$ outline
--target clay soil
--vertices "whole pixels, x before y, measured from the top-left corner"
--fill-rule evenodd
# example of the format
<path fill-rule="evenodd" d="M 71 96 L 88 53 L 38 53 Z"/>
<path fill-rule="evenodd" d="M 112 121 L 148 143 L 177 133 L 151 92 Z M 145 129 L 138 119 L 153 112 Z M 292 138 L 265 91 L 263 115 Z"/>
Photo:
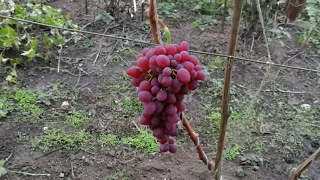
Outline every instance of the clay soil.
<path fill-rule="evenodd" d="M 15 180 L 52 180 L 63 179 L 94 180 L 112 179 L 153 180 L 206 180 L 213 179 L 212 175 L 198 158 L 194 145 L 190 140 L 182 127 L 178 139 L 181 143 L 176 154 L 164 153 L 145 153 L 138 149 L 122 145 L 102 150 L 93 145 L 84 147 L 79 150 L 56 147 L 48 152 L 44 152 L 30 147 L 29 138 L 43 135 L 43 127 L 49 127 L 55 122 L 47 123 L 45 120 L 39 123 L 31 123 L 13 120 L 9 116 L 0 120 L 0 160 L 12 155 L 4 167 L 13 171 L 27 172 L 37 174 L 50 174 L 50 176 L 26 175 L 15 173 L 9 173 L 2 179 Z M 40 60 L 28 64 L 23 67 L 19 67 L 18 72 L 21 78 L 22 86 L 33 91 L 49 92 L 52 84 L 60 80 L 64 87 L 58 91 L 78 97 L 72 100 L 60 98 L 44 108 L 48 113 L 59 109 L 63 101 L 69 101 L 72 107 L 78 109 L 84 109 L 91 113 L 91 122 L 85 125 L 85 130 L 91 134 L 137 135 L 138 130 L 134 123 L 138 124 L 139 112 L 123 113 L 119 105 L 125 98 L 136 98 L 135 90 L 130 84 L 130 80 L 123 77 L 124 71 L 134 63 L 137 52 L 146 46 L 138 43 L 84 34 L 85 39 L 78 44 L 71 44 L 63 48 L 63 53 L 56 58 L 49 67 Z M 268 83 L 259 96 L 257 106 L 265 108 L 269 123 L 275 127 L 261 133 L 254 129 L 247 138 L 263 140 L 265 144 L 259 152 L 247 150 L 240 153 L 232 160 L 224 159 L 223 170 L 223 177 L 227 180 L 286 180 L 291 169 L 300 163 L 320 146 L 318 139 L 303 136 L 302 145 L 295 149 L 295 156 L 286 156 L 281 150 L 283 146 L 271 143 L 277 129 L 281 128 L 280 121 L 289 121 L 285 115 L 276 116 L 272 108 L 280 103 L 288 104 L 299 107 L 303 104 L 309 104 L 318 114 L 320 105 L 319 74 L 306 71 L 287 69 L 273 68 L 270 75 L 272 83 Z M 85 30 L 95 32 L 122 36 L 150 41 L 152 38 L 148 26 L 143 24 L 139 14 L 134 18 L 125 15 L 110 25 L 100 21 L 94 22 L 94 17 L 102 10 L 98 3 L 89 2 L 89 14 L 85 14 L 83 0 L 71 1 L 57 0 L 47 4 L 53 7 L 62 9 L 63 13 L 69 13 L 74 22 L 81 26 L 88 25 Z M 187 114 L 191 124 L 199 135 L 205 150 L 212 161 L 215 154 L 215 144 L 218 138 L 217 133 L 212 137 L 210 123 L 207 119 L 209 112 L 203 109 L 208 103 L 214 108 L 220 107 L 219 84 L 212 85 L 215 79 L 222 79 L 224 74 L 223 66 L 217 65 L 214 69 L 208 70 L 209 74 L 199 88 L 187 98 Z M 230 28 L 227 24 L 225 32 L 221 33 L 218 25 L 203 31 L 194 28 L 188 20 L 178 22 L 174 20 L 166 19 L 167 25 L 170 29 L 174 42 L 189 41 L 191 49 L 202 51 L 226 54 Z M 254 97 L 255 90 L 259 88 L 265 73 L 266 66 L 249 62 L 236 61 L 233 76 L 233 98 L 250 102 Z M 296 43 L 289 40 L 284 48 L 275 42 L 270 45 L 272 58 L 275 63 L 311 68 L 319 67 L 320 61 L 319 56 L 308 56 L 300 53 Z M 252 36 L 240 36 L 237 49 L 237 55 L 245 58 L 266 60 L 267 54 L 263 41 L 257 40 L 251 51 Z M 320 180 L 320 162 L 316 160 L 303 176 L 311 180 Z M 213 56 L 206 56 L 196 54 L 204 66 L 212 67 Z M 300 133 L 299 127 L 290 127 L 289 131 L 284 127 L 283 131 L 288 131 L 287 136 L 283 135 L 282 139 L 287 139 Z M 319 127 L 319 116 L 314 116 L 313 121 L 314 125 Z M 57 62 L 60 57 L 61 64 L 61 72 L 57 74 Z M 235 140 L 245 135 L 240 132 L 234 136 Z M 121 89 L 114 89 L 114 84 L 120 84 Z M 215 95 L 212 94 L 211 88 L 217 89 Z M 252 163 L 243 164 L 246 159 Z M 260 119 L 256 117 L 256 126 Z M 241 28 L 240 35 L 245 34 Z M 101 54 L 96 60 L 97 52 Z M 45 66 L 49 68 L 36 68 Z M 246 126 L 240 123 L 239 126 Z M 291 57 L 290 61 L 286 62 Z"/>

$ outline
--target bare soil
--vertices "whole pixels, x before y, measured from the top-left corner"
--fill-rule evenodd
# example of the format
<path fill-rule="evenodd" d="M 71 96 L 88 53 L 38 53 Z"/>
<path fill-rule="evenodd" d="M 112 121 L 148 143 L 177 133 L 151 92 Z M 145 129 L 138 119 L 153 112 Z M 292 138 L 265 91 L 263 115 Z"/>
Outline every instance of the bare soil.
<path fill-rule="evenodd" d="M 115 179 L 176 180 L 207 180 L 212 179 L 211 174 L 199 160 L 193 144 L 182 129 L 178 139 L 185 141 L 176 154 L 145 154 L 138 150 L 122 146 L 101 151 L 97 148 L 90 148 L 79 150 L 69 150 L 58 148 L 47 154 L 29 147 L 29 138 L 41 135 L 43 127 L 48 126 L 48 122 L 36 123 L 28 123 L 5 118 L 0 120 L 0 159 L 4 159 L 13 154 L 6 164 L 6 169 L 37 174 L 48 173 L 52 176 L 31 176 L 14 173 L 10 173 L 3 179 L 14 180 L 43 180 L 70 179 L 89 180 L 106 179 L 112 175 L 119 174 Z M 72 95 L 77 94 L 77 99 L 71 102 L 72 106 L 82 108 L 94 113 L 93 121 L 86 125 L 86 130 L 92 133 L 135 134 L 138 130 L 132 122 L 137 122 L 138 114 L 128 115 L 122 115 L 117 103 L 127 97 L 135 97 L 135 90 L 130 85 L 129 80 L 122 80 L 122 74 L 135 60 L 135 53 L 145 46 L 131 42 L 107 38 L 103 39 L 99 48 L 101 36 L 85 35 L 87 42 L 93 42 L 93 46 L 86 48 L 80 43 L 63 48 L 63 54 L 55 59 L 61 59 L 61 72 L 57 73 L 57 61 L 53 61 L 51 68 L 34 68 L 47 66 L 40 61 L 31 63 L 18 70 L 23 86 L 31 90 L 49 92 L 49 86 L 59 80 L 64 84 L 64 88 L 59 91 L 65 91 Z M 283 180 L 288 179 L 288 170 L 298 164 L 319 147 L 319 139 L 305 139 L 297 152 L 297 156 L 288 160 L 278 151 L 272 147 L 271 138 L 266 136 L 265 140 L 269 145 L 266 151 L 259 155 L 265 161 L 260 165 L 241 165 L 241 155 L 234 161 L 224 160 L 223 169 L 224 180 L 256 180 L 260 179 L 277 180 Z M 262 108 L 272 107 L 280 102 L 296 104 L 309 104 L 314 108 L 320 108 L 320 87 L 316 80 L 319 74 L 289 69 L 274 68 L 270 71 L 274 79 L 272 86 L 268 83 L 266 89 L 271 91 L 263 91 L 259 97 L 259 105 L 263 104 Z M 85 30 L 103 33 L 108 28 L 105 34 L 114 34 L 124 36 L 151 39 L 149 29 L 141 26 L 142 22 L 138 19 L 123 19 L 108 27 L 103 22 L 92 22 L 99 9 L 93 2 L 89 4 L 89 15 L 84 14 L 84 0 L 74 1 L 56 0 L 48 4 L 55 8 L 61 8 L 64 13 L 70 13 L 74 22 L 80 25 L 91 23 Z M 217 68 L 211 71 L 207 79 L 196 92 L 188 98 L 188 109 L 187 113 L 193 127 L 200 137 L 205 150 L 210 158 L 214 156 L 214 143 L 218 137 L 212 137 L 209 129 L 210 124 L 204 117 L 208 114 L 201 107 L 208 103 L 215 107 L 220 107 L 220 97 L 210 96 L 208 88 L 212 80 L 223 78 L 223 68 Z M 189 22 L 171 22 L 167 20 L 167 25 L 170 29 L 175 42 L 188 41 L 194 50 L 221 53 L 227 53 L 228 29 L 222 34 L 218 25 L 203 32 L 192 27 Z M 265 66 L 248 62 L 236 61 L 233 76 L 233 82 L 239 98 L 243 97 L 252 98 L 254 94 L 252 90 L 259 88 L 265 73 Z M 267 56 L 264 44 L 258 41 L 250 52 L 251 37 L 240 37 L 237 52 L 238 56 L 254 59 L 259 59 Z M 287 59 L 299 53 L 295 44 L 287 44 L 290 49 L 274 43 L 270 46 L 274 63 L 285 63 Z M 293 66 L 302 66 L 308 68 L 319 67 L 320 58 L 315 56 L 313 61 L 302 55 L 298 55 L 286 64 Z M 320 163 L 318 159 L 304 175 L 310 180 L 320 180 Z M 63 98 L 46 107 L 46 111 L 53 111 L 60 108 Z M 106 88 L 121 81 L 127 89 L 123 91 Z M 199 56 L 202 64 L 206 66 L 213 60 L 211 56 Z M 249 157 L 250 153 L 258 154 L 254 152 L 244 152 L 242 157 Z M 262 135 L 252 133 L 251 139 Z M 273 116 L 272 108 L 266 111 Z M 319 117 L 314 117 L 315 122 L 320 122 Z M 93 63 L 99 50 L 99 58 Z M 123 52 L 128 45 L 131 49 Z M 282 119 L 272 119 L 276 123 Z M 110 56 L 117 57 L 114 61 Z M 126 175 L 120 177 L 121 172 Z M 280 91 L 292 91 L 290 93 Z M 279 69 L 281 71 L 275 76 Z"/>

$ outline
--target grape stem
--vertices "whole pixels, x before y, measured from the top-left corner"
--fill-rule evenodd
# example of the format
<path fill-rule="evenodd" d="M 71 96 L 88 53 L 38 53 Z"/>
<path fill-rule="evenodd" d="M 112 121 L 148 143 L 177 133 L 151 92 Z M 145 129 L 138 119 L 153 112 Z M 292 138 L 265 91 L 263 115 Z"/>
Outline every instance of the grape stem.
<path fill-rule="evenodd" d="M 159 19 L 158 20 L 159 24 L 161 25 L 164 30 L 165 35 L 167 40 L 167 44 L 172 44 L 172 39 L 171 34 L 169 29 L 165 24 L 164 22 Z"/>
<path fill-rule="evenodd" d="M 187 132 L 190 137 L 190 138 L 194 143 L 198 152 L 200 160 L 202 160 L 205 165 L 207 165 L 208 169 L 211 170 L 215 167 L 214 162 L 209 162 L 207 156 L 203 150 L 203 149 L 200 143 L 198 135 L 195 133 L 187 120 L 186 115 L 182 112 L 180 117 L 182 121 L 183 125 Z"/>

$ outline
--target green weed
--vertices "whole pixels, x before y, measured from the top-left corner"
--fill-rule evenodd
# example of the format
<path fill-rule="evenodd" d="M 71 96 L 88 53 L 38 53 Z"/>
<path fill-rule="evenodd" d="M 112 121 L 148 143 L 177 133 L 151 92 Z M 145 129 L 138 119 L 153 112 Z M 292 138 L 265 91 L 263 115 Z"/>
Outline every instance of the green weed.
<path fill-rule="evenodd" d="M 138 100 L 137 98 L 127 98 L 123 100 L 120 104 L 120 105 L 122 109 L 125 114 L 134 114 L 138 112 L 140 112 L 144 109 L 143 108 L 141 104 Z"/>
<path fill-rule="evenodd" d="M 71 114 L 66 116 L 67 119 L 70 124 L 71 125 L 75 127 L 79 127 L 85 124 L 89 119 L 88 117 L 83 114 L 79 112 L 74 112 Z"/>
<path fill-rule="evenodd" d="M 117 136 L 110 134 L 101 134 L 98 141 L 100 145 L 101 148 L 112 147 L 113 147 L 118 143 L 118 139 Z"/>
<path fill-rule="evenodd" d="M 60 147 L 68 149 L 76 149 L 89 143 L 90 135 L 83 130 L 69 134 L 57 129 L 53 129 L 45 132 L 44 135 L 35 138 L 31 140 L 31 145 L 33 148 L 37 148 L 45 152 L 57 147 Z"/>
<path fill-rule="evenodd" d="M 115 173 L 110 175 L 106 177 L 105 176 L 105 180 L 121 180 L 119 179 L 124 180 L 129 180 L 128 174 L 127 176 L 125 173 L 121 172 L 117 172 Z"/>
<path fill-rule="evenodd" d="M 8 88 L 9 89 L 4 89 L 0 90 L 0 117 L 5 117 L 10 113 L 13 115 L 20 115 L 27 119 L 30 118 L 34 119 L 38 118 L 42 115 L 43 111 L 43 110 L 38 104 L 37 106 L 38 95 L 35 93 L 31 91 L 26 89 Z"/>
<path fill-rule="evenodd" d="M 140 131 L 140 133 L 137 137 L 131 138 L 132 137 L 126 138 L 122 138 L 122 142 L 131 144 L 133 146 L 136 148 L 140 149 L 147 153 L 151 153 L 159 151 L 158 150 L 158 144 L 153 136 L 153 135 L 146 131 Z"/>

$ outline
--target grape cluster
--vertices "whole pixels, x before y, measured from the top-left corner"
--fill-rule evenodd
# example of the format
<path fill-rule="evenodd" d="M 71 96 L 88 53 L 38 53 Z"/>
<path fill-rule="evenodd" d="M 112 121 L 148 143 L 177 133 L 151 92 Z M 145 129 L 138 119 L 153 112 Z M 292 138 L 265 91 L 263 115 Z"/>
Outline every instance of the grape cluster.
<path fill-rule="evenodd" d="M 173 137 L 178 135 L 178 123 L 180 119 L 180 114 L 185 110 L 186 106 L 183 101 L 185 95 L 199 86 L 199 80 L 205 80 L 205 73 L 202 69 L 196 56 L 189 54 L 189 46 L 188 42 L 184 41 L 179 44 L 158 45 L 154 48 L 144 48 L 139 55 L 135 66 L 130 67 L 126 72 L 132 78 L 132 85 L 137 87 L 138 98 L 142 103 L 144 108 L 140 120 L 140 124 L 149 126 L 160 145 L 160 151 L 175 153 L 177 150 Z"/>

